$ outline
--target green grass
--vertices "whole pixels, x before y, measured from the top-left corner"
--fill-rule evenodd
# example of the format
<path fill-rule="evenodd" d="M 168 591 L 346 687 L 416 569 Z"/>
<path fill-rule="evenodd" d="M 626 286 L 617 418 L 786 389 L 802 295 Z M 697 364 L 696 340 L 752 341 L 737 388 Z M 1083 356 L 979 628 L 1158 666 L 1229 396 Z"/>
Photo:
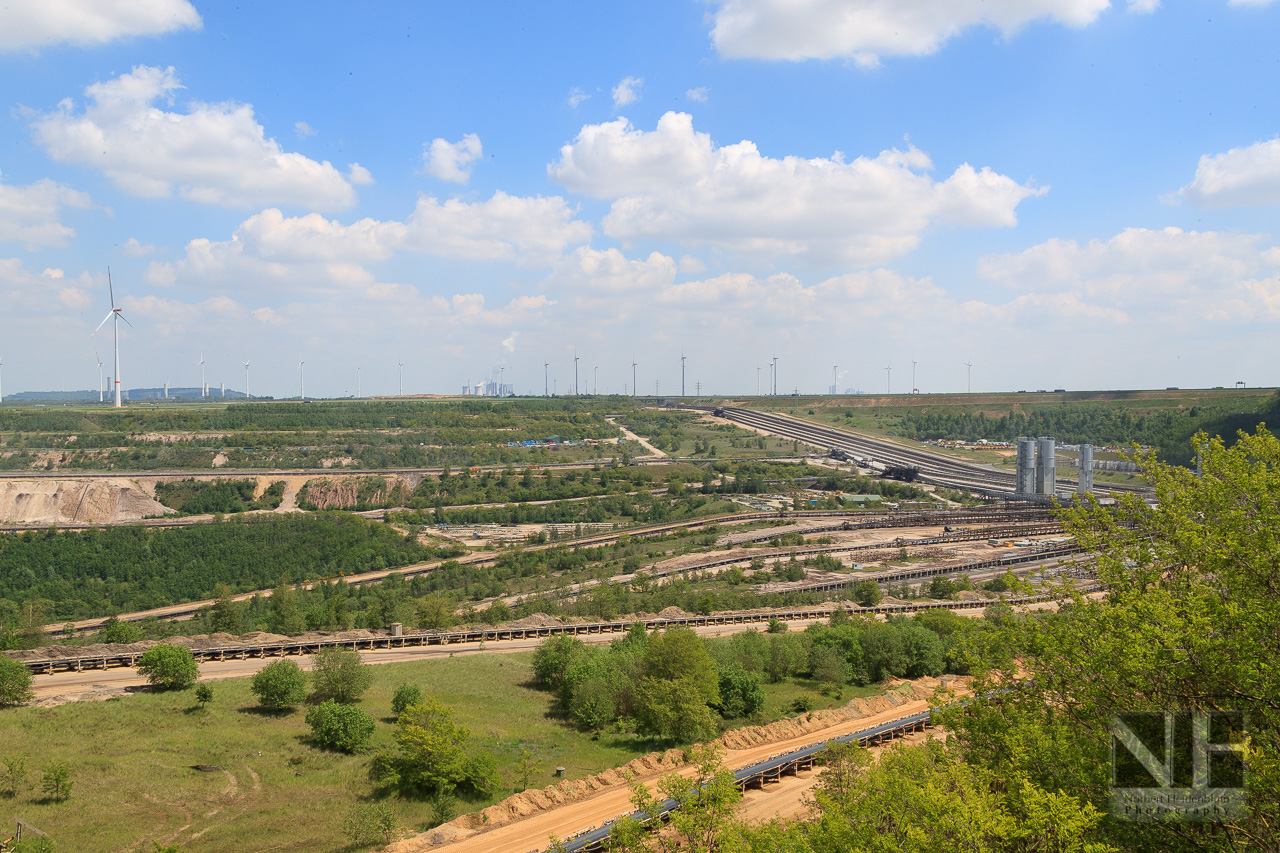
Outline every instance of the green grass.
<path fill-rule="evenodd" d="M 0 758 L 24 756 L 29 770 L 28 782 L 15 798 L 5 803 L 5 814 L 23 818 L 51 835 L 61 850 L 82 852 L 152 849 L 152 841 L 179 845 L 185 853 L 247 850 L 353 852 L 340 832 L 342 819 L 353 804 L 367 800 L 373 791 L 366 777 L 369 758 L 317 750 L 308 743 L 304 708 L 280 715 L 259 713 L 245 678 L 214 682 L 214 699 L 206 710 L 197 710 L 193 691 L 139 695 L 97 703 L 75 703 L 52 708 L 21 708 L 0 714 Z M 495 799 L 458 803 L 464 812 L 479 809 L 514 792 L 516 751 L 521 743 L 535 747 L 544 760 L 532 787 L 551 784 L 554 767 L 565 766 L 567 779 L 585 777 L 665 746 L 627 734 L 603 734 L 596 740 L 551 715 L 551 696 L 531 686 L 531 653 L 470 656 L 374 666 L 374 683 L 359 704 L 379 721 L 373 748 L 392 745 L 391 698 L 396 686 L 408 680 L 445 702 L 473 733 L 473 747 L 492 753 L 499 761 L 504 788 Z M 765 720 L 787 717 L 792 700 L 809 694 L 818 709 L 830 703 L 805 682 L 767 683 Z M 68 802 L 52 804 L 41 799 L 39 767 L 56 758 L 70 762 L 74 787 Z M 390 797 L 400 827 L 426 829 L 430 807 L 424 802 Z M 876 692 L 875 688 L 845 688 L 843 701 Z M 198 772 L 195 764 L 219 765 L 225 772 Z"/>

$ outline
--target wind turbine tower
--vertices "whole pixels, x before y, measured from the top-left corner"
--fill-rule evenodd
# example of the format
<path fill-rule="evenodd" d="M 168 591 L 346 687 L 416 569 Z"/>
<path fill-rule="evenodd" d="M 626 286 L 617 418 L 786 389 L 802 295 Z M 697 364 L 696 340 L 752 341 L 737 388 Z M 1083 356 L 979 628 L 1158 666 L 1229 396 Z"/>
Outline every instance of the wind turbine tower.
<path fill-rule="evenodd" d="M 305 363 L 300 356 L 299 362 L 300 376 L 300 400 L 305 402 Z"/>
<path fill-rule="evenodd" d="M 575 371 L 574 392 L 575 396 L 579 394 L 578 364 L 579 358 L 575 348 L 574 365 Z"/>
<path fill-rule="evenodd" d="M 681 397 L 685 397 L 685 365 L 686 357 L 682 351 L 681 360 Z"/>
<path fill-rule="evenodd" d="M 912 394 L 919 394 L 918 388 L 916 385 L 916 368 L 917 362 L 914 358 L 912 361 Z"/>
<path fill-rule="evenodd" d="M 544 362 L 544 396 L 549 396 L 549 362 Z"/>
<path fill-rule="evenodd" d="M 966 362 L 964 363 L 968 370 L 968 383 L 967 385 L 968 393 L 972 392 L 971 376 L 972 366 L 973 366 L 972 362 Z"/>
<path fill-rule="evenodd" d="M 247 400 L 251 397 L 250 391 L 249 374 L 250 360 L 245 360 L 243 363 L 245 370 L 245 396 Z"/>
<path fill-rule="evenodd" d="M 122 309 L 115 306 L 110 271 L 108 266 L 109 294 L 111 302 L 111 311 L 93 332 L 91 337 L 97 333 L 108 320 L 112 320 L 114 337 L 114 401 L 113 406 L 117 408 L 121 407 L 120 369 L 118 339 L 118 320 L 125 320 L 126 324 L 132 325 L 122 314 Z"/>
<path fill-rule="evenodd" d="M 99 352 L 95 349 L 95 355 L 99 368 L 99 402 L 104 403 L 103 374 L 103 361 L 101 360 Z"/>
<path fill-rule="evenodd" d="M 635 362 L 633 356 L 633 364 L 632 362 L 633 372 L 632 393 L 635 397 L 638 393 L 638 388 L 636 384 L 636 371 L 637 363 Z"/>
<path fill-rule="evenodd" d="M 357 392 L 356 397 L 361 399 L 361 378 L 360 380 L 361 366 L 356 364 L 357 384 Z"/>
<path fill-rule="evenodd" d="M 205 378 L 205 362 L 201 351 L 200 358 L 198 363 L 201 369 L 202 380 L 201 383 L 201 398 L 207 396 L 207 386 Z"/>
<path fill-rule="evenodd" d="M 891 363 L 886 367 L 887 381 L 887 388 L 886 393 L 891 395 Z"/>
<path fill-rule="evenodd" d="M 404 394 L 403 385 L 403 369 L 404 363 L 401 361 L 398 362 L 399 370 L 399 394 L 402 398 Z"/>

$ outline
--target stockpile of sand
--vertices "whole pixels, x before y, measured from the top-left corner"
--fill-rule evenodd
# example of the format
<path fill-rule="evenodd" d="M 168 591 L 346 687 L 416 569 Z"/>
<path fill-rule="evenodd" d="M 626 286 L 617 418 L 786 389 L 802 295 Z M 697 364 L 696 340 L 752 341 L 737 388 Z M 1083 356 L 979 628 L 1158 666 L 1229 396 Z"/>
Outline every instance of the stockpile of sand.
<path fill-rule="evenodd" d="M 145 517 L 169 514 L 175 512 L 153 499 L 134 481 L 121 477 L 89 480 L 0 480 L 0 524 L 105 524 L 138 521 Z"/>

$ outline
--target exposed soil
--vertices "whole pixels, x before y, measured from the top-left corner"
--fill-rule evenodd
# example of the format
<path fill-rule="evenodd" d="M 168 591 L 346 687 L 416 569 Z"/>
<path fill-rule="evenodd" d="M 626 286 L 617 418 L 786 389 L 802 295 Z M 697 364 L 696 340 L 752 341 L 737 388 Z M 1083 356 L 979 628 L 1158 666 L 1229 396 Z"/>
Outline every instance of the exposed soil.
<path fill-rule="evenodd" d="M 541 850 L 550 831 L 563 837 L 586 828 L 600 810 L 626 811 L 628 779 L 632 777 L 647 781 L 668 772 L 692 770 L 684 761 L 684 750 L 674 749 L 650 754 L 622 766 L 583 779 L 563 781 L 543 789 L 521 792 L 481 811 L 464 815 L 423 834 L 391 844 L 385 853 L 421 853 L 446 844 L 451 851 L 527 849 L 531 844 Z M 724 764 L 735 769 L 766 758 L 770 747 L 777 744 L 782 752 L 814 739 L 822 731 L 837 736 L 866 718 L 902 716 L 920 710 L 944 681 L 926 677 L 913 682 L 892 682 L 887 693 L 866 700 L 856 699 L 839 709 L 818 711 L 763 726 L 746 727 L 725 733 L 713 743 L 725 749 Z M 535 815 L 542 815 L 529 824 L 523 838 L 516 827 L 490 838 L 489 833 Z M 564 807 L 590 798 L 594 801 L 592 810 Z M 965 679 L 947 679 L 947 689 L 963 690 Z M 608 791 L 609 799 L 596 800 Z"/>
<path fill-rule="evenodd" d="M 0 480 L 0 524 L 110 524 L 135 522 L 145 517 L 170 514 L 175 511 L 160 504 L 134 478 L 107 478 L 52 480 L 41 479 L 33 480 L 9 479 Z"/>

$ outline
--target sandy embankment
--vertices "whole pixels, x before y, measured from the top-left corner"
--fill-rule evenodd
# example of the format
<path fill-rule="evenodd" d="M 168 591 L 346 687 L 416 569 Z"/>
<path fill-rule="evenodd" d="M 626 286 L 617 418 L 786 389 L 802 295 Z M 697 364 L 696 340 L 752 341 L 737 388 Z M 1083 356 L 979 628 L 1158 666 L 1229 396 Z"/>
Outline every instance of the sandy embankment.
<path fill-rule="evenodd" d="M 385 853 L 517 853 L 544 848 L 550 833 L 564 837 L 594 825 L 601 825 L 629 811 L 630 791 L 626 782 L 631 775 L 650 784 L 668 771 L 693 771 L 684 761 L 684 750 L 675 749 L 638 758 L 626 765 L 579 780 L 566 780 L 542 789 L 525 791 L 476 813 L 467 814 L 427 832 L 392 844 Z M 723 765 L 736 769 L 825 738 L 835 737 L 928 709 L 928 701 L 941 682 L 934 677 L 901 684 L 882 695 L 865 700 L 857 699 L 838 709 L 815 712 L 763 726 L 749 727 L 728 732 L 715 742 L 724 749 Z M 964 689 L 958 679 L 950 687 Z"/>
<path fill-rule="evenodd" d="M 172 514 L 172 510 L 157 502 L 136 478 L 121 477 L 78 480 L 69 478 L 65 480 L 0 480 L 0 524 L 111 524 L 138 521 L 145 517 Z"/>

